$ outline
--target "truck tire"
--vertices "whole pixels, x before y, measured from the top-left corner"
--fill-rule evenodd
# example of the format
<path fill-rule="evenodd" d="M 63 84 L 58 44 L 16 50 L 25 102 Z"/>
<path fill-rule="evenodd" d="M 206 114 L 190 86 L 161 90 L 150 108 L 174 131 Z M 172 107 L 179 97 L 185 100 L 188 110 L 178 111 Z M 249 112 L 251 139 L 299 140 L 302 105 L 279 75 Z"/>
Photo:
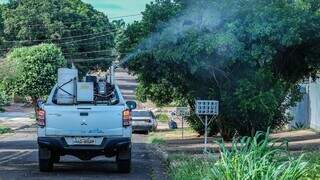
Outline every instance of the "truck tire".
<path fill-rule="evenodd" d="M 51 151 L 45 148 L 39 147 L 38 156 L 39 156 L 38 160 L 39 166 L 39 170 L 42 172 L 49 172 L 53 170 L 53 162 L 54 164 L 53 159 L 51 153 Z M 44 156 L 47 156 L 45 159 Z"/>
<path fill-rule="evenodd" d="M 39 159 L 39 168 L 41 172 L 49 172 L 53 170 L 53 162 L 51 160 Z"/>
<path fill-rule="evenodd" d="M 122 173 L 130 173 L 131 171 L 131 159 L 129 160 L 121 160 L 117 161 L 117 167 L 119 172 Z"/>
<path fill-rule="evenodd" d="M 59 163 L 60 161 L 60 155 L 55 154 L 53 157 L 53 162 L 55 163 Z"/>
<path fill-rule="evenodd" d="M 131 148 L 128 148 L 126 151 L 122 152 L 120 152 L 118 153 L 116 158 L 118 171 L 121 173 L 130 173 L 131 171 Z"/>

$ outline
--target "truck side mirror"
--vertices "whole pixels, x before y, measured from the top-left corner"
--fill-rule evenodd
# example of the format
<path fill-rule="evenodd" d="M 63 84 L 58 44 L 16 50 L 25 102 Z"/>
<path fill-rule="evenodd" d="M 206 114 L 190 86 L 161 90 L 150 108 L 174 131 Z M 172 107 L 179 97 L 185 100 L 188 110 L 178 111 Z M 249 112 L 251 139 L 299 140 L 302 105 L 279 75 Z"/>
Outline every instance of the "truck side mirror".
<path fill-rule="evenodd" d="M 137 108 L 137 103 L 134 101 L 127 101 L 126 103 L 127 107 L 131 110 L 133 110 Z"/>

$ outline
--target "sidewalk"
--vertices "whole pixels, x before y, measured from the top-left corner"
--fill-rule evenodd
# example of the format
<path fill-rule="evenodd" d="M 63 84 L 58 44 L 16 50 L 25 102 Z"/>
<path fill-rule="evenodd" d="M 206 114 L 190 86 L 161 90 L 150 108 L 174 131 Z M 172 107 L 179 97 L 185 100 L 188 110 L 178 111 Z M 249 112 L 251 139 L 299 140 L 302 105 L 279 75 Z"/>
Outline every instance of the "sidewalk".
<path fill-rule="evenodd" d="M 35 122 L 33 110 L 32 108 L 25 108 L 21 106 L 23 105 L 18 104 L 14 104 L 14 105 L 7 107 L 6 108 L 6 112 L 2 113 L 0 113 L 0 126 L 3 126 L 11 128 L 12 130 L 16 130 L 31 126 L 31 125 L 35 124 Z"/>
<path fill-rule="evenodd" d="M 284 132 L 277 133 L 271 134 L 271 138 L 278 139 L 276 144 L 280 145 L 284 140 L 288 140 L 289 150 L 293 152 L 308 151 L 319 151 L 320 147 L 320 134 L 311 130 L 307 129 L 308 130 L 303 130 Z M 176 153 L 197 154 L 202 154 L 204 147 L 203 141 L 204 143 L 204 138 L 202 137 L 191 136 L 184 139 L 178 138 L 172 138 L 166 140 L 167 144 L 166 149 L 167 152 L 172 154 Z M 209 137 L 207 142 L 209 142 L 207 146 L 209 150 L 215 152 L 219 152 L 219 145 L 213 142 L 217 141 L 221 141 L 222 137 L 216 136 L 214 137 Z M 226 142 L 226 147 L 231 149 L 232 144 L 231 142 Z"/>

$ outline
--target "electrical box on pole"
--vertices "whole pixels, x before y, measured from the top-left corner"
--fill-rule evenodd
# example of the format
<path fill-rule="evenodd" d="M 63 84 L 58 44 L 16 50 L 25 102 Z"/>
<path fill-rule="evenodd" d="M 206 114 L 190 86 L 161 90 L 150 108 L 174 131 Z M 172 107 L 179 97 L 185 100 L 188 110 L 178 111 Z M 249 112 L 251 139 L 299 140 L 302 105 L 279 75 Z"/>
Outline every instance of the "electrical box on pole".
<path fill-rule="evenodd" d="M 205 128 L 205 132 L 204 145 L 205 145 L 204 150 L 205 154 L 207 152 L 208 136 L 208 127 L 212 121 L 216 119 L 218 117 L 219 113 L 219 101 L 209 100 L 196 100 L 196 114 L 203 124 L 204 124 Z"/>

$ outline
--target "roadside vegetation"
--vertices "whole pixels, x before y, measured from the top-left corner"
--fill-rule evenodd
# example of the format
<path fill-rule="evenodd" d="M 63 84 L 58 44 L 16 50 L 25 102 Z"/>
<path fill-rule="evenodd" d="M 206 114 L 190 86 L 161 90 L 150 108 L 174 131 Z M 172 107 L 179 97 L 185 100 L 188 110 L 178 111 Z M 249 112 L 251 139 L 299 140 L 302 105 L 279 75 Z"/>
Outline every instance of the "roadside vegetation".
<path fill-rule="evenodd" d="M 0 112 L 4 112 L 5 110 L 4 111 L 4 106 L 8 105 L 9 101 L 9 98 L 3 90 L 2 91 L 0 87 Z"/>
<path fill-rule="evenodd" d="M 161 114 L 157 114 L 156 117 L 156 118 L 158 122 L 167 123 L 169 120 L 170 119 L 168 115 L 164 113 L 159 113 Z"/>
<path fill-rule="evenodd" d="M 3 107 L 13 94 L 24 99 L 32 99 L 33 105 L 37 99 L 45 97 L 56 81 L 57 68 L 62 67 L 71 67 L 71 59 L 77 67 L 81 76 L 92 70 L 105 70 L 109 68 L 115 55 L 113 53 L 115 30 L 116 26 L 110 22 L 105 14 L 96 10 L 90 5 L 85 3 L 80 0 L 62 0 L 58 1 L 44 0 L 39 1 L 29 0 L 17 1 L 13 0 L 0 4 L 0 112 Z"/>
<path fill-rule="evenodd" d="M 166 144 L 166 140 L 164 138 L 156 136 L 151 135 L 149 138 L 150 143 L 154 145 L 161 145 L 159 146 L 164 145 Z"/>
<path fill-rule="evenodd" d="M 118 47 L 120 53 L 133 52 L 123 60 L 132 72 L 138 76 L 139 86 L 137 90 L 138 99 L 142 101 L 151 100 L 159 106 L 177 102 L 184 106 L 190 106 L 193 112 L 195 107 L 194 99 L 212 99 L 220 101 L 220 115 L 216 122 L 211 124 L 211 136 L 219 133 L 227 140 L 231 140 L 235 134 L 242 136 L 254 136 L 257 131 L 266 131 L 269 126 L 272 130 L 280 129 L 291 121 L 291 117 L 287 114 L 287 109 L 294 106 L 302 97 L 299 91 L 299 84 L 304 78 L 315 77 L 320 67 L 319 60 L 320 20 L 319 5 L 318 1 L 298 1 L 214 0 L 184 1 L 178 0 L 160 0 L 148 4 L 141 21 L 128 25 L 124 32 L 125 37 Z M 200 134 L 203 134 L 203 126 L 194 115 L 188 118 L 189 125 Z"/>
<path fill-rule="evenodd" d="M 303 158 L 304 160 L 308 162 L 308 167 L 307 165 L 308 170 L 304 175 L 304 179 L 309 179 L 311 180 L 316 179 L 320 179 L 320 152 L 318 151 L 312 151 L 310 152 L 306 152 Z"/>
<path fill-rule="evenodd" d="M 218 157 L 213 154 L 209 154 L 208 157 L 197 157 L 182 155 L 174 155 L 169 158 L 170 162 L 169 173 L 172 179 L 178 180 L 187 179 L 214 179 L 225 180 L 242 179 L 246 180 L 255 179 L 281 179 L 285 180 L 304 179 L 313 179 L 320 178 L 317 171 L 319 168 L 319 158 L 311 159 L 319 154 L 308 154 L 299 156 L 290 154 L 290 153 L 287 149 L 285 141 L 281 146 L 274 145 L 274 142 L 269 140 L 269 134 L 258 133 L 253 137 L 246 137 L 233 141 L 232 149 L 226 149 L 224 142 L 217 142 L 220 146 L 220 152 Z"/>
<path fill-rule="evenodd" d="M 178 155 L 171 157 L 169 171 L 173 179 L 242 179 L 318 179 L 320 170 L 320 154 L 311 152 L 298 156 L 291 154 L 287 149 L 286 142 L 281 146 L 269 146 L 275 142 L 269 140 L 269 134 L 264 134 L 270 126 L 272 131 L 281 129 L 293 119 L 286 111 L 297 104 L 303 98 L 298 84 L 309 77 L 316 79 L 320 69 L 320 6 L 318 0 L 199 0 L 195 1 L 185 0 L 157 0 L 148 4 L 143 14 L 142 20 L 127 24 L 120 20 L 112 23 L 105 14 L 96 10 L 90 5 L 78 0 L 12 0 L 0 5 L 0 112 L 13 94 L 30 97 L 35 104 L 37 99 L 45 97 L 56 81 L 57 68 L 70 67 L 73 61 L 80 71 L 80 76 L 90 71 L 107 70 L 114 60 L 119 60 L 137 77 L 138 85 L 136 94 L 138 99 L 143 102 L 150 100 L 160 107 L 172 104 L 191 107 L 191 115 L 187 120 L 190 126 L 185 131 L 185 135 L 204 135 L 204 126 L 195 115 L 195 99 L 214 99 L 220 102 L 220 114 L 216 121 L 210 124 L 209 136 L 220 134 L 224 140 L 233 141 L 233 147 L 229 150 L 224 142 L 217 142 L 220 146 L 219 158 L 212 154 L 207 158 Z M 166 145 L 166 139 L 181 139 L 181 129 L 169 131 L 160 131 L 150 134 L 150 143 L 158 145 Z M 170 118 L 165 114 L 158 114 L 157 119 L 161 122 L 167 122 Z M 0 134 L 10 132 L 9 128 L 0 126 Z M 297 124 L 296 129 L 305 128 L 301 125 Z"/>
<path fill-rule="evenodd" d="M 149 141 L 151 144 L 158 145 L 166 145 L 166 141 L 168 140 L 175 139 L 181 139 L 182 137 L 182 129 L 180 128 L 181 129 L 167 130 L 158 130 L 155 132 L 151 132 L 149 135 Z M 191 128 L 189 127 L 184 129 L 184 137 L 193 136 L 193 137 L 197 135 L 197 133 Z"/>
<path fill-rule="evenodd" d="M 58 68 L 64 67 L 66 64 L 65 58 L 63 57 L 61 49 L 53 44 L 43 44 L 35 46 L 19 48 L 14 49 L 8 54 L 4 63 L 6 67 L 11 69 L 15 69 L 14 73 L 10 74 L 6 74 L 3 78 L 3 82 L 5 85 L 7 92 L 13 93 L 17 95 L 31 97 L 33 104 L 40 98 L 48 95 L 50 90 L 56 82 L 56 73 L 58 72 Z"/>
<path fill-rule="evenodd" d="M 0 134 L 3 134 L 12 132 L 12 130 L 10 128 L 2 126 L 0 126 Z"/>

